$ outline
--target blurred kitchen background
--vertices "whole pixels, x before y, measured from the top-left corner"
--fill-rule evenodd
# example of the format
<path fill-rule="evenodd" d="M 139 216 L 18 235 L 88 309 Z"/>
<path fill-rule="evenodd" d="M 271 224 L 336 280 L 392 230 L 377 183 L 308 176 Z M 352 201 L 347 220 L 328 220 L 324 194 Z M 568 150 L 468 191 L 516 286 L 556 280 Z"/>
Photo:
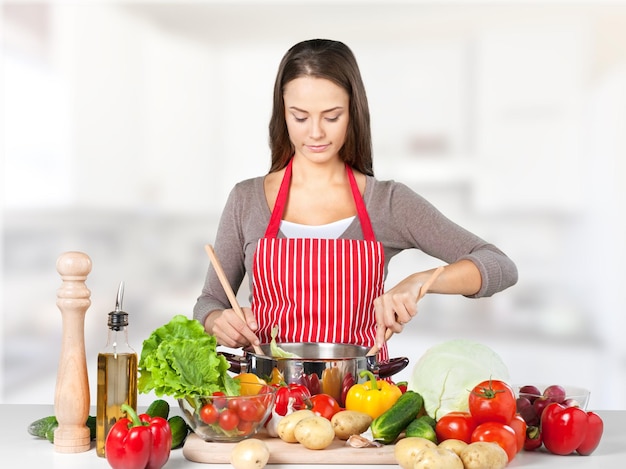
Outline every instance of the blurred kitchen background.
<path fill-rule="evenodd" d="M 130 314 L 129 340 L 138 352 L 150 332 L 177 314 L 191 315 L 209 263 L 203 245 L 213 241 L 219 215 L 230 189 L 238 180 L 264 174 L 270 166 L 267 131 L 274 77 L 281 57 L 293 43 L 318 36 L 342 40 L 355 51 L 367 87 L 372 116 L 375 171 L 378 178 L 404 181 L 460 224 L 499 246 L 517 263 L 520 279 L 515 287 L 487 299 L 431 295 L 422 300 L 418 317 L 389 343 L 391 356 L 408 356 L 413 364 L 430 345 L 461 336 L 490 345 L 507 362 L 513 382 L 524 384 L 570 384 L 591 388 L 591 409 L 626 409 L 626 312 L 624 305 L 626 242 L 626 7 L 623 2 L 543 2 L 305 1 L 234 1 L 190 2 L 2 2 L 2 266 L 0 332 L 0 403 L 53 403 L 63 323 L 55 299 L 61 281 L 55 263 L 63 251 L 85 251 L 94 263 L 87 280 L 92 302 L 84 320 L 91 398 L 95 402 L 95 358 L 107 339 L 107 313 L 113 310 L 119 281 L 125 281 L 124 310 Z M 390 286 L 411 271 L 440 265 L 438 260 L 407 251 L 391 263 Z M 411 365 L 396 378 L 409 378 Z M 238 293 L 246 305 L 248 291 Z M 140 404 L 154 397 L 140 395 Z"/>

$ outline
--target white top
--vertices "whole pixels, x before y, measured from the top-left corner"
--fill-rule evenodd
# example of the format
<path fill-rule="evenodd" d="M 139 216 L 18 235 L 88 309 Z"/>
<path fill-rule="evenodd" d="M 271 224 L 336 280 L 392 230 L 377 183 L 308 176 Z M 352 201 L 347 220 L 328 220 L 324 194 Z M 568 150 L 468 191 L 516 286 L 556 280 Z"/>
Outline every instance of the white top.
<path fill-rule="evenodd" d="M 299 224 L 283 220 L 281 221 L 280 230 L 287 238 L 308 238 L 331 239 L 339 238 L 346 230 L 356 217 L 354 216 L 323 225 L 307 225 Z"/>

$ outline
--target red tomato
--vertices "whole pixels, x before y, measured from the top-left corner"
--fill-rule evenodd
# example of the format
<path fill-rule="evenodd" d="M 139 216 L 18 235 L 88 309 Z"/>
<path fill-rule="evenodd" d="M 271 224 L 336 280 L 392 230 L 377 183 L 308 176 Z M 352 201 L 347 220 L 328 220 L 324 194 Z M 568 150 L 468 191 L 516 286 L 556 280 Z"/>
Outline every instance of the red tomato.
<path fill-rule="evenodd" d="M 526 438 L 527 425 L 524 419 L 517 413 L 513 418 L 508 424 L 515 432 L 517 440 L 517 452 L 521 451 L 524 447 L 525 442 Z"/>
<path fill-rule="evenodd" d="M 212 394 L 212 398 L 213 404 L 217 409 L 221 409 L 227 406 L 227 399 L 224 398 L 225 394 L 223 392 L 217 391 Z"/>
<path fill-rule="evenodd" d="M 449 412 L 439 419 L 436 424 L 435 430 L 438 441 L 443 441 L 447 439 L 456 439 L 464 441 L 469 444 L 471 441 L 471 437 L 472 433 L 476 427 L 476 423 L 470 412 Z"/>
<path fill-rule="evenodd" d="M 242 400 L 239 404 L 237 410 L 238 415 L 241 420 L 246 421 L 253 422 L 257 422 L 261 420 L 265 413 L 266 409 L 261 401 L 256 399 L 251 399 L 247 400 Z"/>
<path fill-rule="evenodd" d="M 509 463 L 513 459 L 517 453 L 517 437 L 515 431 L 508 425 L 497 422 L 486 422 L 478 425 L 472 434 L 471 439 L 472 442 L 478 441 L 491 442 L 496 443 L 504 449 L 507 455 Z"/>
<path fill-rule="evenodd" d="M 253 429 L 254 425 L 254 422 L 242 420 L 240 420 L 237 426 L 238 431 L 242 434 L 246 435 L 250 433 Z"/>
<path fill-rule="evenodd" d="M 469 411 L 475 419 L 477 423 L 490 422 L 499 422 L 507 425 L 512 419 L 516 412 L 516 398 L 513 390 L 507 383 L 497 380 L 488 380 L 480 383 L 473 388 L 469 395 Z"/>
<path fill-rule="evenodd" d="M 235 398 L 237 399 L 227 399 L 227 403 L 226 406 L 227 408 L 236 412 L 238 411 L 239 406 L 243 399 L 239 398 Z"/>
<path fill-rule="evenodd" d="M 240 420 L 236 412 L 231 409 L 226 408 L 220 413 L 219 418 L 219 425 L 223 430 L 228 431 L 235 429 L 238 425 Z"/>
<path fill-rule="evenodd" d="M 219 415 L 219 411 L 214 405 L 210 404 L 205 404 L 201 409 L 199 414 L 200 418 L 204 423 L 209 424 L 213 424 L 218 421 Z"/>
<path fill-rule="evenodd" d="M 312 405 L 311 410 L 316 414 L 330 420 L 332 416 L 341 410 L 341 409 L 337 401 L 331 396 L 327 394 L 316 394 L 309 399 Z"/>

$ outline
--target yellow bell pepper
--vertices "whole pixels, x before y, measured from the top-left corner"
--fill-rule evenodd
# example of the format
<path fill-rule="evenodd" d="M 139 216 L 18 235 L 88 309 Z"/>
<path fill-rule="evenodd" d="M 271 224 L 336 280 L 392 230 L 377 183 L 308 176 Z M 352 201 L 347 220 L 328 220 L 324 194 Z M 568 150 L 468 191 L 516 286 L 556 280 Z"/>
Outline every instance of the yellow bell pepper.
<path fill-rule="evenodd" d="M 349 390 L 346 396 L 345 405 L 345 409 L 363 412 L 369 415 L 374 419 L 381 415 L 390 408 L 392 407 L 402 394 L 401 390 L 395 385 L 384 380 L 377 380 L 373 373 L 367 370 L 362 370 L 358 376 L 369 379 L 363 383 L 354 384 Z"/>
<path fill-rule="evenodd" d="M 271 385 L 281 385 L 285 383 L 285 380 L 282 372 L 276 367 L 275 366 L 272 370 L 271 374 L 268 378 L 267 382 Z"/>

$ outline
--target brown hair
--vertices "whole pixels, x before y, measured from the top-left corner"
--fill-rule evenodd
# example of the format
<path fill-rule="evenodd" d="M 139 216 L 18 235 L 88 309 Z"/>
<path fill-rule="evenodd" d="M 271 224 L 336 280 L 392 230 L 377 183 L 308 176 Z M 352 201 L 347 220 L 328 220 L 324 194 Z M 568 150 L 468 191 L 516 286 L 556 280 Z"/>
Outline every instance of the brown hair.
<path fill-rule="evenodd" d="M 365 90 L 355 56 L 349 48 L 341 42 L 323 39 L 314 39 L 301 42 L 291 47 L 282 59 L 278 71 L 274 87 L 273 108 L 269 126 L 271 157 L 271 172 L 279 170 L 285 167 L 293 154 L 294 150 L 289 137 L 285 117 L 283 92 L 287 83 L 302 76 L 308 76 L 327 79 L 346 90 L 349 96 L 349 121 L 345 143 L 338 153 L 343 161 L 364 174 L 373 176 L 371 133 L 369 109 Z"/>

